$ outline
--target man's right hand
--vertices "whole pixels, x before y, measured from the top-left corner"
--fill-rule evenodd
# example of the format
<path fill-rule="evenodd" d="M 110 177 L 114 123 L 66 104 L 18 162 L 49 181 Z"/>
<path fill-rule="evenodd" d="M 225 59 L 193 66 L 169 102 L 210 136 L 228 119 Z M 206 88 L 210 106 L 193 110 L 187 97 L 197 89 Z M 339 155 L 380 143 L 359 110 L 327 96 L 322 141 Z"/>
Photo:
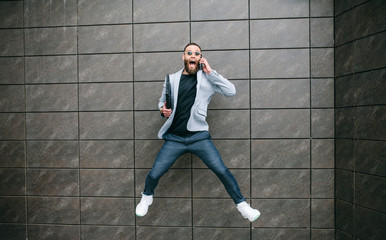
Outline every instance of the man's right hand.
<path fill-rule="evenodd" d="M 172 110 L 171 109 L 167 109 L 166 106 L 166 102 L 165 102 L 163 107 L 162 108 L 162 115 L 163 113 L 164 117 L 168 117 L 166 118 L 170 117 L 170 116 L 172 112 Z"/>

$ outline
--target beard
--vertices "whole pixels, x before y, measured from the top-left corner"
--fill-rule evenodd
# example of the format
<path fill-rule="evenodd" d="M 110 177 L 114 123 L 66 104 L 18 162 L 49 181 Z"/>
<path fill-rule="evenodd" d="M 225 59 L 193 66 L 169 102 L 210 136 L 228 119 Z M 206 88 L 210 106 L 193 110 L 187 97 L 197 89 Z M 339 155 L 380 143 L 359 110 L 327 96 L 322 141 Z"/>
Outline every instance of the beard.
<path fill-rule="evenodd" d="M 197 73 L 199 69 L 199 65 L 198 60 L 196 63 L 194 68 L 190 68 L 189 65 L 190 61 L 188 60 L 184 60 L 184 63 L 185 69 L 188 73 L 192 75 Z"/>

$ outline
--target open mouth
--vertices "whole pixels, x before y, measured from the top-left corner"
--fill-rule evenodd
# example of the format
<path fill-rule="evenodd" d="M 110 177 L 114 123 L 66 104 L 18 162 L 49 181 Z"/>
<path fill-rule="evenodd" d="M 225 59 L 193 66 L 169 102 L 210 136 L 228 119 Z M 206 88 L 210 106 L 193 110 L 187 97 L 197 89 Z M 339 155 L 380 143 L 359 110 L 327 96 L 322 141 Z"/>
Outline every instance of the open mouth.
<path fill-rule="evenodd" d="M 189 67 L 195 67 L 197 63 L 196 61 L 189 61 Z"/>

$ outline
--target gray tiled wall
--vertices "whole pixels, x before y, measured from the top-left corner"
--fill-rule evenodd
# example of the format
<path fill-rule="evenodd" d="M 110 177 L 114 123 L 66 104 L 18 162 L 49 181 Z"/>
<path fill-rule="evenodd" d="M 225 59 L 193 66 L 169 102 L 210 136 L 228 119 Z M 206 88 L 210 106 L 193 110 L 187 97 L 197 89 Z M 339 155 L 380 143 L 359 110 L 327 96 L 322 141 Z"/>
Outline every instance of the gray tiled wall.
<path fill-rule="evenodd" d="M 0 235 L 5 239 L 145 239 L 334 239 L 334 17 L 332 0 L 246 0 L 238 1 L 172 0 L 168 1 L 114 0 L 68 0 L 62 1 L 0 1 Z M 165 121 L 158 116 L 157 103 L 161 93 L 164 76 L 183 68 L 181 57 L 183 47 L 190 41 L 198 42 L 212 67 L 236 85 L 237 95 L 231 98 L 215 96 L 209 106 L 208 119 L 213 140 L 222 155 L 224 161 L 236 178 L 244 195 L 253 206 L 261 210 L 263 216 L 252 224 L 241 217 L 221 183 L 196 156 L 188 154 L 181 157 L 161 181 L 148 215 L 143 218 L 135 217 L 134 211 L 147 174 L 162 144 L 156 133 Z M 347 71 L 357 60 L 344 57 L 346 49 L 338 49 L 336 59 L 348 61 L 338 73 Z M 367 42 L 357 42 L 358 47 Z M 356 181 L 366 182 L 366 177 Z M 363 123 L 364 128 L 372 127 Z"/>
<path fill-rule="evenodd" d="M 385 14 L 386 8 L 386 1 L 376 0 L 369 1 L 335 1 L 335 25 L 336 57 L 335 61 L 336 77 L 335 87 L 336 101 L 336 225 L 337 239 L 385 239 L 386 233 L 383 227 L 386 223 L 386 210 L 385 206 L 386 196 L 384 189 L 386 188 L 386 170 L 385 163 L 386 135 L 385 128 L 386 114 L 385 75 L 386 59 L 385 55 L 386 45 L 386 18 Z"/>

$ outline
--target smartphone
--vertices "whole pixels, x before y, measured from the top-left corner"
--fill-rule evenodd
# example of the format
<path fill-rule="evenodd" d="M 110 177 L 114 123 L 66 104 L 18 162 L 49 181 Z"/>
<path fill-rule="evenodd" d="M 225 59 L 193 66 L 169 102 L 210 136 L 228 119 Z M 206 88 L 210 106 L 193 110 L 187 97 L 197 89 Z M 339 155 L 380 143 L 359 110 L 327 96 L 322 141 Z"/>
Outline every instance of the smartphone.
<path fill-rule="evenodd" d="M 199 70 L 204 70 L 202 69 L 206 66 L 205 65 L 204 63 L 200 63 L 199 66 Z M 202 59 L 202 54 L 201 57 Z"/>

